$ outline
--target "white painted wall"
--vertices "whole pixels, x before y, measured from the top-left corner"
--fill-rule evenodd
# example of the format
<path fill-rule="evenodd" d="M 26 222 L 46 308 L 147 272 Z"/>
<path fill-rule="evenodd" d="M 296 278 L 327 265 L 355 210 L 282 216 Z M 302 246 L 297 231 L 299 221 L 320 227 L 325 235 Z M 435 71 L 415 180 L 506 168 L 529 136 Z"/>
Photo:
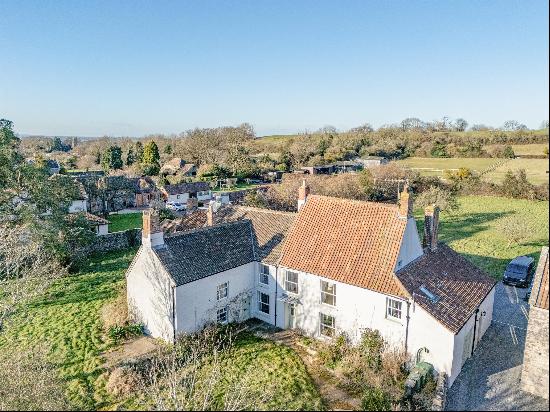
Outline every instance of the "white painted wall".
<path fill-rule="evenodd" d="M 216 322 L 217 309 L 229 305 L 229 321 L 239 320 L 241 321 L 246 319 L 236 319 L 243 303 L 242 298 L 249 297 L 252 306 L 255 298 L 251 294 L 254 288 L 253 280 L 257 267 L 257 262 L 253 262 L 180 286 L 176 288 L 176 333 L 192 333 L 201 329 L 207 322 Z M 229 282 L 228 297 L 217 302 L 217 286 L 225 282 Z"/>
<path fill-rule="evenodd" d="M 394 269 L 397 271 L 422 255 L 423 251 L 417 228 L 415 219 L 411 217 L 408 219 L 406 227 L 396 264 Z"/>
<path fill-rule="evenodd" d="M 415 362 L 418 351 L 423 348 L 428 349 L 423 354 L 421 359 L 432 364 L 437 372 L 445 371 L 449 377 L 452 369 L 455 334 L 446 328 L 415 302 L 411 302 L 410 309 L 409 331 L 408 342 L 408 352 L 410 353 L 412 361 Z"/>
<path fill-rule="evenodd" d="M 284 290 L 286 268 L 280 268 L 278 275 L 278 300 L 284 295 L 296 296 L 301 303 L 297 305 L 296 320 L 296 327 L 311 336 L 322 337 L 319 332 L 320 312 L 335 317 L 336 327 L 337 332 L 346 334 L 354 342 L 358 342 L 361 336 L 361 332 L 366 328 L 379 330 L 384 338 L 392 345 L 404 345 L 406 314 L 403 310 L 401 321 L 386 318 L 386 295 L 365 289 L 302 272 L 298 272 L 299 293 L 294 295 Z M 332 306 L 321 303 L 321 279 L 336 284 L 336 306 Z M 277 304 L 277 327 L 285 328 L 285 305 L 282 301 Z M 406 302 L 402 300 L 402 308 L 406 311 Z"/>
<path fill-rule="evenodd" d="M 473 314 L 454 338 L 454 348 L 452 369 L 449 374 L 449 386 L 452 384 L 460 372 L 464 363 L 471 355 L 471 349 L 475 319 Z M 491 324 L 493 311 L 495 289 L 494 287 L 484 300 L 479 307 L 478 319 L 476 329 L 475 343 L 476 347 L 483 336 Z"/>
<path fill-rule="evenodd" d="M 108 234 L 108 224 L 102 224 L 97 226 L 97 235 L 104 235 Z"/>
<path fill-rule="evenodd" d="M 198 192 L 197 195 L 197 200 L 203 202 L 201 201 L 206 201 L 211 199 L 212 197 L 212 192 L 210 191 L 205 191 L 203 192 Z"/>
<path fill-rule="evenodd" d="M 187 201 L 189 197 L 189 193 L 183 193 L 179 194 L 168 194 L 168 198 L 167 200 L 168 202 L 181 203 L 186 204 Z"/>
<path fill-rule="evenodd" d="M 69 207 L 69 213 L 87 212 L 87 200 L 73 200 L 70 206 Z"/>
<path fill-rule="evenodd" d="M 173 304 L 172 300 L 174 283 L 151 248 L 142 246 L 136 255 L 127 274 L 127 296 L 130 314 L 134 321 L 142 323 L 147 334 L 169 341 L 173 341 L 172 310 Z"/>

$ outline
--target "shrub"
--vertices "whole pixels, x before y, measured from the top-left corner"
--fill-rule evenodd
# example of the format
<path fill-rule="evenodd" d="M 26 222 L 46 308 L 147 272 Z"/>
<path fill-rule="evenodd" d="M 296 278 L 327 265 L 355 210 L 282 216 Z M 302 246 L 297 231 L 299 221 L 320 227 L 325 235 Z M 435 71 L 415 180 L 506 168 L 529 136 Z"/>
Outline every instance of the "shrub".
<path fill-rule="evenodd" d="M 110 394 L 117 396 L 124 396 L 135 392 L 139 389 L 140 383 L 140 378 L 137 372 L 128 367 L 118 367 L 111 372 L 105 387 Z"/>
<path fill-rule="evenodd" d="M 458 209 L 459 206 L 455 194 L 449 190 L 433 186 L 432 185 L 429 189 L 423 192 L 417 197 L 416 202 L 416 206 L 424 207 L 435 204 L 437 206 L 442 210 L 452 211 Z"/>
<path fill-rule="evenodd" d="M 364 392 L 362 399 L 362 410 L 369 411 L 390 411 L 392 408 L 392 404 L 390 396 L 386 393 L 380 389 L 373 387 L 367 387 Z"/>
<path fill-rule="evenodd" d="M 506 145 L 503 151 L 503 157 L 506 158 L 515 158 L 515 154 L 513 149 L 510 145 Z"/>
<path fill-rule="evenodd" d="M 362 355 L 365 358 L 367 366 L 373 369 L 377 370 L 381 367 L 382 361 L 382 353 L 385 347 L 385 343 L 378 330 L 367 329 L 362 333 L 361 341 L 359 345 L 359 349 Z"/>
<path fill-rule="evenodd" d="M 127 339 L 134 336 L 138 336 L 143 334 L 143 325 L 139 324 L 127 324 L 122 326 L 116 325 L 110 327 L 108 331 L 108 336 L 115 344 L 122 340 Z"/>
<path fill-rule="evenodd" d="M 319 356 L 326 367 L 333 369 L 344 357 L 349 350 L 349 344 L 347 339 L 345 335 L 340 334 L 329 343 L 325 345 L 323 345 L 319 352 Z"/>

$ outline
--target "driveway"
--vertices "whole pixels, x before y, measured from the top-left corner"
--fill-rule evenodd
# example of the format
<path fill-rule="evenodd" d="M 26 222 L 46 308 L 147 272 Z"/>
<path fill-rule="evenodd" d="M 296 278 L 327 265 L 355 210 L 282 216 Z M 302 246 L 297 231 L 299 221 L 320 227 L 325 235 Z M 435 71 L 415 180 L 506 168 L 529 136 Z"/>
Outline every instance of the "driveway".
<path fill-rule="evenodd" d="M 449 391 L 448 395 L 447 410 L 498 410 L 502 411 L 521 410 L 549 410 L 549 401 L 519 390 L 528 316 L 529 306 L 524 299 L 527 290 L 506 286 L 499 282 L 496 288 L 493 317 L 493 322 L 482 339 L 473 357 L 466 362 L 460 374 Z"/>

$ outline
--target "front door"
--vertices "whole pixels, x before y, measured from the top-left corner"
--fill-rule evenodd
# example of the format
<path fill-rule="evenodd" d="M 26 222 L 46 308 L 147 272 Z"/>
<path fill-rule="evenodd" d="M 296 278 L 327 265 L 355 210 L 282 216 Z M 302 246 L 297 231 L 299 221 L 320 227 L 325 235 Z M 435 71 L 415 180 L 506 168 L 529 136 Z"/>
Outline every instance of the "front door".
<path fill-rule="evenodd" d="M 250 318 L 250 312 L 251 298 L 247 297 L 243 299 L 243 300 L 241 308 L 241 317 L 240 321 L 244 321 Z"/>
<path fill-rule="evenodd" d="M 288 329 L 292 329 L 296 327 L 295 325 L 296 313 L 296 305 L 291 303 L 287 303 L 287 327 Z"/>

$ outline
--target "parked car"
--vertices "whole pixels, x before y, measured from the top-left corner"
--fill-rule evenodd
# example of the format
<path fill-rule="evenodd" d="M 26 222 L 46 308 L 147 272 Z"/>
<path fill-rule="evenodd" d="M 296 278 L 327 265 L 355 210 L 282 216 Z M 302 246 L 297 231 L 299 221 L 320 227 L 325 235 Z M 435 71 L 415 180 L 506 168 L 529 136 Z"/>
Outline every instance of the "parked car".
<path fill-rule="evenodd" d="M 525 288 L 529 286 L 530 281 L 531 277 L 534 267 L 534 258 L 526 256 L 521 256 L 514 259 L 507 265 L 503 278 L 503 283 L 508 285 Z"/>
<path fill-rule="evenodd" d="M 183 211 L 187 208 L 186 207 L 185 205 L 181 203 L 171 202 L 167 202 L 166 207 L 171 210 L 178 211 Z"/>

